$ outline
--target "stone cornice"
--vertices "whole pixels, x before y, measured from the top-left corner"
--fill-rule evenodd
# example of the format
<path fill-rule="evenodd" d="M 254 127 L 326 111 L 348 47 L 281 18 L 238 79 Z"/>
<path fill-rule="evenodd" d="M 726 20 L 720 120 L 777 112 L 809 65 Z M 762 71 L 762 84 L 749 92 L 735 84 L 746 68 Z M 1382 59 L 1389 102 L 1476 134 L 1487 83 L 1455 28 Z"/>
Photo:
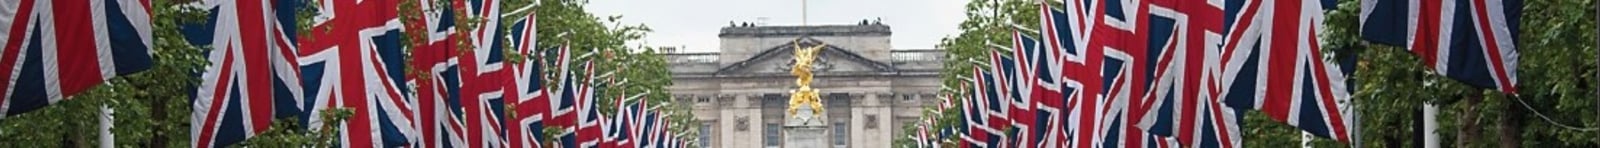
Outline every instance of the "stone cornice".
<path fill-rule="evenodd" d="M 723 38 L 732 37 L 761 37 L 784 36 L 888 36 L 892 34 L 890 26 L 879 24 L 870 24 L 868 25 L 826 25 L 804 26 L 770 26 L 734 27 L 723 27 L 718 36 Z"/>

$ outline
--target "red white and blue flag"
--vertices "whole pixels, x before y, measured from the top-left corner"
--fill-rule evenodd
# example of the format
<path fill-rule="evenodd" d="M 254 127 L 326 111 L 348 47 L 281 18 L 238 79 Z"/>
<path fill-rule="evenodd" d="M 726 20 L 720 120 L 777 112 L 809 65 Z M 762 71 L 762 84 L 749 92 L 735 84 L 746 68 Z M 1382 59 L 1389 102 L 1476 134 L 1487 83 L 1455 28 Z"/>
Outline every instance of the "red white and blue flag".
<path fill-rule="evenodd" d="M 1004 132 L 992 124 L 1005 124 L 1009 125 L 1009 122 L 999 122 L 1000 118 L 992 117 L 990 106 L 999 106 L 989 103 L 995 101 L 989 99 L 998 97 L 997 92 L 992 92 L 993 86 L 986 84 L 993 79 L 991 75 L 979 69 L 973 69 L 973 73 L 974 79 L 971 80 L 973 86 L 967 94 L 967 97 L 962 104 L 964 123 L 964 127 L 962 138 L 967 147 L 1002 147 Z"/>
<path fill-rule="evenodd" d="M 602 147 L 632 147 L 633 136 L 631 134 L 634 128 L 635 115 L 638 109 L 636 103 L 628 103 L 627 98 L 618 98 L 615 105 L 617 107 L 612 117 L 608 118 L 609 126 L 607 133 L 607 138 L 610 144 Z"/>
<path fill-rule="evenodd" d="M 472 49 L 459 49 L 458 40 L 466 40 L 472 43 L 477 43 L 483 40 L 485 34 L 474 34 L 480 32 L 497 33 L 495 28 L 481 27 L 465 33 L 456 33 L 457 23 L 453 14 L 459 12 L 465 12 L 474 17 L 499 18 L 490 9 L 497 9 L 496 4 L 464 1 L 454 1 L 448 6 L 435 6 L 425 2 L 418 2 L 423 9 L 430 11 L 417 14 L 422 17 L 407 18 L 424 24 L 409 25 L 406 30 L 420 40 L 413 47 L 413 64 L 427 75 L 413 75 L 411 85 L 416 85 L 419 91 L 418 97 L 413 100 L 422 114 L 413 114 L 422 137 L 415 142 L 415 146 L 439 147 L 504 147 L 502 132 L 505 84 L 508 79 L 508 72 L 501 70 L 504 64 L 503 52 L 497 44 L 472 44 Z"/>
<path fill-rule="evenodd" d="M 976 91 L 971 91 L 960 98 L 959 108 L 960 116 L 960 121 L 954 126 L 959 136 L 957 136 L 958 145 L 963 148 L 968 148 L 987 147 L 981 138 L 987 138 L 987 136 L 979 136 L 973 134 L 981 134 L 987 132 L 973 132 L 983 128 L 974 128 L 977 127 L 987 127 L 982 125 L 985 115 L 982 109 L 978 107 L 980 102 L 976 98 Z M 962 89 L 967 89 L 964 83 Z"/>
<path fill-rule="evenodd" d="M 125 75 L 149 69 L 153 62 L 150 55 L 152 46 L 151 9 L 149 0 L 11 0 L 0 2 L 0 19 L 0 34 L 5 36 L 0 42 L 0 66 L 7 70 L 0 71 L 0 101 L 0 118 L 36 110 L 83 92 L 113 77 Z"/>
<path fill-rule="evenodd" d="M 602 131 L 601 118 L 602 116 L 596 106 L 598 99 L 595 94 L 597 89 L 594 85 L 595 76 L 595 64 L 591 61 L 584 63 L 585 71 L 584 81 L 579 83 L 575 86 L 578 93 L 574 98 L 578 104 L 578 122 L 574 135 L 576 139 L 572 145 L 579 147 L 598 147 L 605 133 Z"/>
<path fill-rule="evenodd" d="M 531 14 L 529 16 L 517 21 L 510 27 L 511 39 L 511 45 L 515 52 L 532 57 L 521 63 L 512 64 L 508 71 L 513 82 L 506 85 L 505 98 L 513 98 L 517 100 L 513 104 L 516 114 L 507 121 L 507 137 L 510 147 L 542 147 L 541 141 L 543 134 L 544 120 L 550 112 L 549 106 L 550 98 L 544 86 L 544 73 L 542 52 L 537 51 L 534 39 L 537 35 L 534 28 L 534 20 Z"/>
<path fill-rule="evenodd" d="M 1027 56 L 1022 58 L 1032 74 L 1028 74 L 1032 79 L 1029 97 L 1038 102 L 1035 106 L 1037 119 L 1045 122 L 1038 127 L 1045 130 L 1045 135 L 1037 147 L 1063 147 L 1067 140 L 1068 127 L 1066 117 L 1068 108 L 1066 99 L 1062 99 L 1064 94 L 1070 93 L 1076 89 L 1068 89 L 1061 85 L 1061 56 L 1061 51 L 1056 49 L 1067 47 L 1074 47 L 1075 43 L 1071 43 L 1069 39 L 1073 36 L 1068 21 L 1072 19 L 1062 10 L 1054 8 L 1047 4 L 1040 5 L 1041 33 L 1040 48 L 1030 51 L 1026 48 L 1022 49 Z"/>
<path fill-rule="evenodd" d="M 931 135 L 929 129 L 933 124 L 934 116 L 926 116 L 919 124 L 918 122 L 917 130 L 915 134 L 914 141 L 917 148 L 929 148 L 934 147 L 939 144 L 937 139 Z"/>
<path fill-rule="evenodd" d="M 996 75 L 990 72 L 974 69 L 977 87 L 975 92 L 980 100 L 983 110 L 987 117 L 984 130 L 989 137 L 984 140 L 992 147 L 1009 147 L 1007 137 L 1006 131 L 1011 123 L 1004 111 L 1009 110 L 1010 104 L 1006 102 L 1011 99 L 1003 98 Z"/>
<path fill-rule="evenodd" d="M 1032 99 L 1028 98 L 1019 90 L 1025 88 L 1031 88 L 1031 86 L 1020 83 L 1030 79 L 1021 78 L 1023 68 L 1019 66 L 1015 59 L 997 50 L 992 50 L 990 56 L 990 62 L 991 68 L 996 74 L 996 80 L 1001 97 L 1006 103 L 998 105 L 1006 110 L 1007 121 L 1010 122 L 1008 126 L 1016 130 L 1007 134 L 1009 146 L 1016 147 L 1021 147 L 1027 143 L 1032 143 L 1029 135 L 1033 135 L 1031 127 L 1036 124 L 1034 116 L 1033 104 Z"/>
<path fill-rule="evenodd" d="M 1523 8 L 1523 0 L 1394 0 L 1372 1 L 1362 1 L 1360 18 L 1362 38 L 1375 43 L 1403 46 L 1418 57 L 1423 64 L 1431 68 L 1439 74 L 1478 88 L 1491 88 L 1514 95 L 1517 91 L 1517 69 L 1519 54 L 1516 49 L 1516 39 L 1519 33 L 1518 29 Z"/>
<path fill-rule="evenodd" d="M 303 97 L 294 39 L 295 35 L 294 13 L 297 7 L 296 1 L 202 1 L 198 6 L 210 10 L 209 23 L 182 26 L 181 30 L 191 45 L 214 48 L 203 53 L 210 63 L 200 75 L 202 82 L 192 97 L 191 144 L 196 147 L 222 147 L 234 144 L 265 131 L 276 117 L 300 116 L 299 99 Z"/>
<path fill-rule="evenodd" d="M 1220 59 L 1217 50 L 1222 44 L 1224 20 L 1224 10 L 1221 4 L 1201 1 L 1158 0 L 1149 2 L 1145 12 L 1139 20 L 1144 22 L 1136 36 L 1143 36 L 1147 39 L 1144 50 L 1127 50 L 1127 57 L 1133 57 L 1133 69 L 1124 71 L 1134 73 L 1130 88 L 1143 93 L 1133 95 L 1129 106 L 1131 123 L 1136 124 L 1150 134 L 1173 138 L 1179 145 L 1191 147 L 1239 147 L 1240 141 L 1238 128 L 1240 112 L 1222 105 L 1216 95 Z"/>
<path fill-rule="evenodd" d="M 642 147 L 652 147 L 661 143 L 654 138 L 660 137 L 652 132 L 658 129 L 658 122 L 662 122 L 658 117 L 659 113 L 655 111 L 650 111 L 652 110 L 648 108 L 640 112 L 645 113 L 641 117 L 640 127 L 637 132 L 637 136 L 638 142 L 635 144 Z"/>
<path fill-rule="evenodd" d="M 1080 1 L 1064 1 L 1060 10 L 1055 9 L 1047 2 L 1041 2 L 1041 17 L 1044 52 L 1060 57 L 1055 61 L 1056 65 L 1050 67 L 1051 74 L 1038 74 L 1039 77 L 1052 76 L 1059 79 L 1056 85 L 1060 87 L 1060 97 L 1042 97 L 1037 99 L 1056 100 L 1062 102 L 1062 114 L 1058 114 L 1060 122 L 1065 123 L 1056 131 L 1062 145 L 1053 145 L 1053 147 L 1075 147 L 1086 148 L 1099 139 L 1097 126 L 1101 103 L 1099 95 L 1101 84 L 1099 70 L 1102 62 L 1103 48 L 1097 48 L 1091 40 L 1098 32 L 1105 10 L 1103 6 L 1105 2 L 1096 0 L 1084 0 Z M 1044 58 L 1029 60 L 1040 60 Z"/>
<path fill-rule="evenodd" d="M 552 103 L 555 110 L 567 110 L 568 114 L 556 114 L 551 117 L 554 119 L 547 123 L 548 128 L 562 128 L 563 132 L 557 135 L 558 141 L 562 147 L 572 148 L 581 147 L 588 142 L 586 137 L 581 139 L 578 130 L 584 128 L 582 125 L 588 121 L 585 120 L 588 111 L 585 111 L 584 102 L 588 93 L 589 87 L 586 82 L 582 82 L 585 78 L 577 76 L 575 72 L 566 71 L 563 75 L 559 85 L 560 95 L 554 96 L 555 101 L 561 101 L 561 103 Z M 583 65 L 585 71 L 592 71 L 592 63 L 586 61 Z"/>
<path fill-rule="evenodd" d="M 1037 147 L 1054 146 L 1061 143 L 1058 139 L 1063 126 L 1065 122 L 1062 115 L 1065 101 L 1058 99 L 1046 99 L 1040 96 L 1052 96 L 1059 97 L 1059 90 L 1054 87 L 1055 76 L 1041 75 L 1041 72 L 1046 72 L 1054 67 L 1039 67 L 1039 65 L 1054 65 L 1038 59 L 1052 59 L 1045 50 L 1040 49 L 1039 41 L 1018 31 L 1013 31 L 1013 54 L 1016 59 L 1019 70 L 1017 85 L 1024 88 L 1017 89 L 1017 93 L 1024 96 L 1019 100 L 1025 102 L 1022 106 L 1013 108 L 1030 108 L 1029 113 L 1018 113 L 1020 118 L 1013 118 L 1014 122 L 1029 122 L 1027 134 L 1020 141 L 1030 141 L 1024 143 L 1029 147 Z M 1037 69 L 1047 69 L 1042 71 Z"/>
<path fill-rule="evenodd" d="M 550 108 L 545 124 L 548 128 L 562 128 L 563 134 L 575 132 L 577 124 L 577 97 L 578 93 L 577 84 L 578 79 L 570 68 L 573 66 L 570 48 L 563 47 L 551 54 L 555 59 L 554 65 L 558 80 L 555 88 L 547 94 L 552 95 L 549 104 Z"/>
<path fill-rule="evenodd" d="M 305 115 L 301 117 L 308 127 L 315 129 L 328 125 L 339 127 L 338 139 L 340 147 L 384 147 L 409 145 L 417 136 L 411 118 L 415 112 L 407 103 L 410 92 L 404 88 L 404 59 L 400 43 L 402 25 L 394 10 L 399 2 L 382 0 L 359 1 L 322 1 L 319 16 L 314 17 L 309 38 L 301 41 L 299 59 L 305 94 Z M 320 112 L 336 108 L 349 109 L 354 114 L 345 121 L 336 123 L 323 121 Z"/>
<path fill-rule="evenodd" d="M 1306 132 L 1344 142 L 1349 142 L 1352 122 L 1346 116 L 1348 107 L 1340 103 L 1350 100 L 1351 88 L 1346 86 L 1346 76 L 1353 71 L 1351 59 L 1344 59 L 1339 62 L 1326 58 L 1320 46 L 1318 35 L 1322 29 L 1325 11 L 1334 8 L 1334 1 L 1266 1 L 1244 0 L 1226 5 L 1225 43 L 1220 53 L 1222 75 L 1207 78 L 1216 79 L 1217 88 L 1206 87 L 1213 90 L 1211 97 L 1220 97 L 1227 107 L 1259 110 L 1275 120 L 1297 127 Z"/>
<path fill-rule="evenodd" d="M 648 114 L 648 110 L 651 110 L 647 102 L 642 100 L 629 106 L 629 115 L 625 118 L 630 118 L 628 131 L 630 142 L 623 144 L 623 147 L 634 147 L 643 146 L 645 141 L 648 141 L 644 131 L 651 121 L 647 118 Z"/>
<path fill-rule="evenodd" d="M 454 0 L 452 7 L 466 12 L 468 16 L 480 18 L 474 28 L 464 33 L 469 43 L 473 45 L 471 50 L 460 55 L 461 64 L 462 96 L 462 103 L 466 114 L 457 116 L 464 116 L 467 147 L 506 147 L 504 132 L 503 120 L 506 102 L 504 98 L 505 91 L 504 87 L 508 80 L 509 72 L 505 70 L 505 50 L 500 46 L 503 39 L 499 26 L 500 9 L 499 2 L 492 0 Z"/>
<path fill-rule="evenodd" d="M 1102 53 L 1097 56 L 1089 56 L 1089 58 L 1100 58 L 1098 70 L 1072 71 L 1093 75 L 1084 78 L 1098 78 L 1098 92 L 1093 92 L 1097 97 L 1085 98 L 1086 101 L 1077 101 L 1081 109 L 1094 109 L 1093 114 L 1082 117 L 1096 121 L 1078 132 L 1095 137 L 1078 138 L 1073 143 L 1078 147 L 1180 147 L 1174 139 L 1149 133 L 1136 126 L 1135 118 L 1138 114 L 1134 107 L 1144 101 L 1141 97 L 1148 93 L 1149 75 L 1147 67 L 1153 58 L 1144 56 L 1151 55 L 1147 51 L 1147 28 L 1143 28 L 1148 19 L 1150 1 L 1105 1 L 1093 6 L 1104 10 L 1095 14 L 1102 17 L 1094 26 L 1086 48 L 1090 51 Z M 1097 68 L 1092 65 L 1084 68 Z"/>

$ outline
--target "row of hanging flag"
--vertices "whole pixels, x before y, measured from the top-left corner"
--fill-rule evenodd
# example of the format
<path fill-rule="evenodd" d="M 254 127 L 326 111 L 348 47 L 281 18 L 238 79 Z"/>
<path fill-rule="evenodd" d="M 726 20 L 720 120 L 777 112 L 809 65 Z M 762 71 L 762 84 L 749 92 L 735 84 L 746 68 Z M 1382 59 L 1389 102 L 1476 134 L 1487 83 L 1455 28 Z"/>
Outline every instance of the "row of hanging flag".
<path fill-rule="evenodd" d="M 598 138 L 600 142 L 566 142 L 562 145 L 616 146 L 619 141 L 632 141 L 633 146 L 682 146 L 673 134 L 659 133 L 662 114 L 641 105 L 608 118 L 593 112 L 593 77 L 574 78 L 565 48 L 553 54 L 533 51 L 533 20 L 513 20 L 511 50 L 500 49 L 497 1 L 454 1 L 448 6 L 486 19 L 485 27 L 457 36 L 448 10 L 421 13 L 426 24 L 402 24 L 395 9 L 400 2 L 387 0 L 349 1 L 321 1 L 311 35 L 296 35 L 293 11 L 302 5 L 293 1 L 202 1 L 196 6 L 212 12 L 205 24 L 184 26 L 183 33 L 192 44 L 214 48 L 204 53 L 212 64 L 196 75 L 204 80 L 194 94 L 193 144 L 204 147 L 228 145 L 265 130 L 274 117 L 299 117 L 309 128 L 338 127 L 342 147 L 400 146 L 539 146 L 536 132 L 545 127 L 560 128 L 575 141 Z M 975 71 L 963 97 L 950 96 L 941 109 L 962 107 L 962 123 L 950 129 L 920 129 L 918 143 L 957 139 L 965 146 L 996 147 L 1088 147 L 1097 146 L 1146 147 L 1182 146 L 1203 147 L 1239 147 L 1239 116 L 1246 110 L 1259 110 L 1274 119 L 1319 136 L 1349 143 L 1352 137 L 1347 75 L 1354 70 L 1353 58 L 1333 59 L 1322 56 L 1318 37 L 1324 12 L 1334 6 L 1334 1 L 1270 1 L 1248 0 L 1198 1 L 1160 0 L 1122 1 L 1087 0 L 1040 6 L 1041 26 L 1038 30 L 1017 28 L 1010 47 L 997 47 L 984 70 Z M 1 111 L 8 116 L 28 112 L 69 98 L 114 77 L 136 73 L 152 67 L 151 6 L 148 0 L 1 1 L 2 11 L 0 66 L 13 70 L 0 71 Z M 1361 36 L 1374 43 L 1403 46 L 1438 74 L 1475 86 L 1515 95 L 1517 55 L 1515 41 L 1522 5 L 1520 0 L 1372 0 L 1361 2 Z M 506 65 L 503 55 L 507 50 L 535 56 L 555 55 L 561 87 L 543 88 L 542 63 Z M 400 45 L 401 31 L 422 31 L 426 42 L 414 43 L 411 63 L 407 63 Z M 355 114 L 344 123 L 324 123 L 317 112 L 334 107 L 351 109 Z M 467 40 L 477 48 L 463 52 L 449 52 L 455 40 Z M 518 116 L 506 117 L 501 104 L 514 104 Z M 417 64 L 421 73 L 406 73 L 405 64 Z M 583 134 L 586 127 L 599 127 L 600 134 Z"/>
<path fill-rule="evenodd" d="M 307 1 L 233 0 L 206 0 L 180 6 L 210 11 L 204 23 L 180 25 L 180 32 L 192 45 L 212 48 L 201 53 L 211 63 L 193 75 L 203 80 L 192 93 L 191 143 L 196 147 L 221 147 L 235 144 L 267 130 L 274 119 L 296 118 L 308 129 L 339 128 L 336 143 L 342 147 L 684 147 L 689 145 L 681 135 L 668 129 L 667 113 L 641 99 L 649 91 L 630 97 L 619 91 L 614 106 L 618 113 L 604 115 L 599 112 L 598 97 L 598 89 L 624 86 L 609 74 L 597 77 L 593 61 L 578 61 L 593 53 L 572 58 L 569 47 L 535 51 L 536 26 L 533 12 L 522 16 L 502 16 L 500 2 L 491 0 L 452 0 L 440 7 L 427 0 L 414 0 L 423 11 L 402 16 L 397 8 L 404 0 L 328 0 L 319 2 L 310 31 L 296 32 L 295 14 Z M 151 6 L 149 0 L 67 0 L 57 1 L 19 0 L 0 2 L 6 12 L 0 14 L 0 33 L 5 35 L 0 65 L 14 70 L 0 71 L 4 96 L 0 102 L 0 117 L 28 112 L 71 97 L 116 76 L 129 75 L 152 67 Z M 457 33 L 455 13 L 483 19 L 475 29 Z M 346 108 L 354 114 L 342 122 L 323 121 L 323 110 Z M 545 87 L 546 65 L 554 67 L 556 86 Z M 508 62 L 507 51 L 530 56 L 528 62 Z M 402 36 L 414 39 L 409 50 L 402 50 Z M 514 19 L 511 26 L 500 27 L 502 17 Z M 473 45 L 471 49 L 459 49 L 458 41 Z M 545 137 L 546 128 L 558 132 L 555 137 Z M 526 7 L 509 14 L 531 11 Z"/>
<path fill-rule="evenodd" d="M 959 119 L 952 124 L 935 128 L 937 115 L 924 118 L 909 136 L 917 147 L 940 147 L 949 144 L 966 147 L 1241 147 L 1240 125 L 1245 111 L 1258 110 L 1275 120 L 1317 136 L 1348 143 L 1354 139 L 1353 107 L 1349 103 L 1354 83 L 1348 80 L 1356 65 L 1356 57 L 1334 58 L 1323 52 L 1320 36 L 1326 13 L 1337 5 L 1333 0 L 1231 0 L 1209 1 L 1165 0 L 1081 0 L 1053 4 L 1049 1 L 1039 2 L 1040 26 L 1037 30 L 1015 26 L 1011 33 L 1012 45 L 991 45 L 987 61 L 964 59 L 976 66 L 969 76 L 958 77 L 964 82 L 948 90 L 943 102 L 933 111 L 941 113 L 954 109 Z M 1521 8 L 1520 0 L 1368 0 L 1361 2 L 1361 37 L 1374 43 L 1405 46 L 1437 73 L 1473 86 L 1515 94 L 1516 30 Z"/>

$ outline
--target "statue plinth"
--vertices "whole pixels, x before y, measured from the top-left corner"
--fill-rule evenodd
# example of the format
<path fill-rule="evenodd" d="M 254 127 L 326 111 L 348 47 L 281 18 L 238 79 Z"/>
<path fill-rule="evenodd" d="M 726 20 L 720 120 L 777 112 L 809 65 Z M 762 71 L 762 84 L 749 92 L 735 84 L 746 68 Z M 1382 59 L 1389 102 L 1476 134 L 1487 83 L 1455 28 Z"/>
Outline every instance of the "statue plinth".
<path fill-rule="evenodd" d="M 785 118 L 788 120 L 784 126 L 788 127 L 791 126 L 827 126 L 821 117 L 822 116 L 817 116 L 812 110 L 811 106 L 801 106 L 800 111 L 797 112 L 789 117 Z"/>
<path fill-rule="evenodd" d="M 787 118 L 787 122 L 784 126 L 784 148 L 816 148 L 829 147 L 827 140 L 827 133 L 829 128 L 820 117 L 816 119 L 809 106 L 803 106 L 800 112 Z"/>

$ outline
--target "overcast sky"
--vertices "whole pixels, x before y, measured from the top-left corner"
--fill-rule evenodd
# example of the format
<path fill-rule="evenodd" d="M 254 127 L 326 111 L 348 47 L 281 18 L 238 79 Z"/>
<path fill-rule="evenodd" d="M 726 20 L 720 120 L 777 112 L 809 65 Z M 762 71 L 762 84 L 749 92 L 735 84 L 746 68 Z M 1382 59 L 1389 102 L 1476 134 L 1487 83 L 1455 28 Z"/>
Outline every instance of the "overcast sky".
<path fill-rule="evenodd" d="M 719 42 L 717 35 L 721 27 L 728 26 L 729 21 L 740 22 L 757 22 L 758 18 L 767 17 L 767 25 L 801 25 L 801 0 L 591 0 L 586 9 L 597 16 L 602 17 L 614 15 L 622 15 L 624 24 L 645 24 L 655 30 L 640 43 L 630 43 L 630 46 L 643 44 L 649 46 L 685 46 L 688 51 L 697 52 L 717 52 Z M 891 40 L 894 49 L 932 49 L 942 37 L 956 35 L 958 24 L 964 17 L 963 11 L 966 0 L 809 0 L 809 24 L 856 24 L 865 19 L 882 19 L 883 23 L 890 26 L 893 32 Z"/>

